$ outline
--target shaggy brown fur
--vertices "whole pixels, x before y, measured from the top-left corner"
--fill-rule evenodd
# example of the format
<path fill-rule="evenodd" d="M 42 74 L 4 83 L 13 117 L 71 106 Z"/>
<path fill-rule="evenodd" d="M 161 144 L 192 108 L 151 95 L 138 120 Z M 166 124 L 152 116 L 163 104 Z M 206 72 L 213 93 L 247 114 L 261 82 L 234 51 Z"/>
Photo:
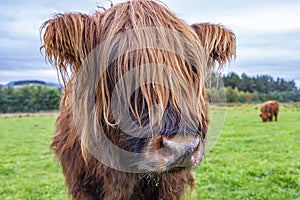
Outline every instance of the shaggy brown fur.
<path fill-rule="evenodd" d="M 205 79 L 218 62 L 220 67 L 235 56 L 235 37 L 232 32 L 218 25 L 206 24 L 197 24 L 189 26 L 157 2 L 148 0 L 132 0 L 114 6 L 103 12 L 97 12 L 91 16 L 78 13 L 60 14 L 43 24 L 44 36 L 44 48 L 47 59 L 57 67 L 65 84 L 60 113 L 56 123 L 56 132 L 51 146 L 55 151 L 57 157 L 61 163 L 69 192 L 74 199 L 106 199 L 110 200 L 123 199 L 181 199 L 188 186 L 193 186 L 195 182 L 190 168 L 198 165 L 202 157 L 208 123 L 208 106 L 205 94 Z M 94 140 L 102 139 L 101 129 L 113 145 L 129 152 L 143 155 L 142 159 L 134 159 L 131 167 L 127 172 L 121 162 L 123 155 L 112 152 L 110 148 L 93 146 Z M 96 156 L 108 155 L 110 167 Z M 176 153 L 184 155 L 170 163 L 166 162 Z M 130 129 L 129 119 L 142 129 Z M 126 73 L 132 73 L 133 77 L 123 80 Z M 156 109 L 150 109 L 155 105 L 162 105 Z M 136 134 L 128 136 L 128 132 Z M 116 103 L 116 99 L 121 101 Z"/>
<path fill-rule="evenodd" d="M 275 121 L 277 121 L 277 119 L 279 111 L 279 102 L 274 100 L 270 100 L 263 103 L 261 107 L 261 114 L 259 115 L 261 118 L 263 122 L 272 121 L 273 121 L 273 116 L 275 117 Z"/>

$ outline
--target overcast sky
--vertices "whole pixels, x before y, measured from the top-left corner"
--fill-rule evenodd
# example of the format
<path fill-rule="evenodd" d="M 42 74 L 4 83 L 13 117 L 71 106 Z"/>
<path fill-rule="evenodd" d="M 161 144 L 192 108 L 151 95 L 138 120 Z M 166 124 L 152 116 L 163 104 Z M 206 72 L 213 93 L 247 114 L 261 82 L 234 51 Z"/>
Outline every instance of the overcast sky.
<path fill-rule="evenodd" d="M 237 59 L 231 65 L 226 67 L 224 73 L 233 71 L 239 74 L 244 73 L 252 76 L 264 74 L 296 81 L 298 87 L 300 87 L 300 0 L 250 0 L 246 1 L 236 0 L 188 0 L 162 0 L 176 15 L 190 24 L 198 22 L 208 22 L 222 24 L 233 30 L 237 38 Z M 97 5 L 109 7 L 110 2 L 103 0 L 99 1 L 91 0 L 63 0 L 59 1 L 41 0 L 3 0 L 0 5 L 0 83 L 4 83 L 15 80 L 34 79 L 57 82 L 56 71 L 48 64 L 45 61 L 39 50 L 41 43 L 39 33 L 39 28 L 44 21 L 51 18 L 55 13 L 72 12 L 83 12 L 91 15 L 97 8 Z M 123 2 L 120 0 L 113 0 L 114 3 Z"/>

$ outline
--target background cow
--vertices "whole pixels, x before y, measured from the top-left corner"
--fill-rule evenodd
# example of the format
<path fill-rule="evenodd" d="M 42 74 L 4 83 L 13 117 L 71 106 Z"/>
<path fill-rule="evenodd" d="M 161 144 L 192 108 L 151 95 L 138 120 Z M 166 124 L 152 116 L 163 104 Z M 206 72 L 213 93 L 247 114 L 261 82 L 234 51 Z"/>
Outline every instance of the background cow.
<path fill-rule="evenodd" d="M 275 117 L 275 121 L 277 121 L 278 114 L 279 110 L 279 102 L 274 100 L 269 100 L 271 101 L 264 102 L 261 107 L 261 114 L 259 115 L 261 118 L 263 122 L 272 121 L 273 121 L 273 116 Z"/>

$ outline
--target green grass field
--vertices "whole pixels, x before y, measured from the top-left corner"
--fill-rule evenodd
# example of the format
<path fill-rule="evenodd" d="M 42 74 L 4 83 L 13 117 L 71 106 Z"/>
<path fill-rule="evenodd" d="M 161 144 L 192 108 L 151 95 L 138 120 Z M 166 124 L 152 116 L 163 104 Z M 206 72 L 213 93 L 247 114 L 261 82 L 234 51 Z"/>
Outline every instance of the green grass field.
<path fill-rule="evenodd" d="M 273 200 L 296 199 L 300 197 L 300 104 L 281 105 L 279 116 L 279 121 L 271 123 L 262 123 L 259 118 L 259 105 L 237 105 L 227 106 L 225 124 L 220 138 L 214 148 L 204 159 L 201 166 L 195 169 L 196 185 L 186 198 L 195 200 L 202 199 L 269 199 Z M 68 199 L 67 193 L 64 187 L 64 180 L 60 168 L 49 147 L 54 129 L 55 116 L 30 116 L 32 117 L 0 118 L 0 200 L 39 199 L 43 200 L 50 199 L 56 200 L 63 199 Z"/>

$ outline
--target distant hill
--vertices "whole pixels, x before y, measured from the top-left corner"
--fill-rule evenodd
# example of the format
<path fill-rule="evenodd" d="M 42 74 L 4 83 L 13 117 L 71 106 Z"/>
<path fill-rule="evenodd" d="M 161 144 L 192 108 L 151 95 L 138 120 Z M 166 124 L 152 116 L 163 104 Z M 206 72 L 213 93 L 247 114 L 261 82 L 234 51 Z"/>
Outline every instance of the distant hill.
<path fill-rule="evenodd" d="M 47 82 L 38 80 L 22 80 L 18 81 L 12 81 L 8 83 L 3 85 L 5 87 L 11 86 L 14 87 L 19 87 L 25 85 L 39 85 L 50 86 L 58 88 L 60 88 L 60 85 L 56 83 L 51 82 Z"/>

